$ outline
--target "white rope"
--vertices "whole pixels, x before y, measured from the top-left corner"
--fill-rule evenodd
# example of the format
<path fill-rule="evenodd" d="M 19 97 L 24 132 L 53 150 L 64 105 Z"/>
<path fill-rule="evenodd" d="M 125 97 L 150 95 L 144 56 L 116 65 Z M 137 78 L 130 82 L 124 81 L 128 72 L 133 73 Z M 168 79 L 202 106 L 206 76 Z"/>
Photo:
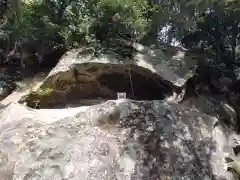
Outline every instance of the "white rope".
<path fill-rule="evenodd" d="M 128 67 L 129 72 L 128 70 L 129 74 L 130 82 L 132 93 L 133 99 L 135 99 L 134 91 L 133 86 L 131 75 L 130 64 Z"/>

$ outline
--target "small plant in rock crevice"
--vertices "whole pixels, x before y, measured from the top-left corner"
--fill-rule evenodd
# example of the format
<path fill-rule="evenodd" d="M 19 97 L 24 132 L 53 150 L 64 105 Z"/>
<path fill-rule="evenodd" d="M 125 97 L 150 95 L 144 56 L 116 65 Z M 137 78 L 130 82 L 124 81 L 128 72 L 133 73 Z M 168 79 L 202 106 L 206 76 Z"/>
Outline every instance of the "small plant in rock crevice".
<path fill-rule="evenodd" d="M 36 91 L 31 91 L 28 96 L 27 96 L 25 100 L 29 106 L 34 108 L 38 108 L 40 107 L 40 103 L 46 98 L 47 98 L 51 97 L 53 93 L 53 89 L 49 88 L 43 88 L 45 89 L 40 89 Z"/>

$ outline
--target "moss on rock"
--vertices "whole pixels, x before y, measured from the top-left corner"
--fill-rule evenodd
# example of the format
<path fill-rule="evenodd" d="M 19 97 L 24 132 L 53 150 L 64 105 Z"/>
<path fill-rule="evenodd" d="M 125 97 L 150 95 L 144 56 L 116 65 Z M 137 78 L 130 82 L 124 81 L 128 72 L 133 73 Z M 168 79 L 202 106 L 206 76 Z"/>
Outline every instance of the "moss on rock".
<path fill-rule="evenodd" d="M 49 88 L 41 88 L 36 91 L 32 91 L 27 95 L 23 97 L 19 100 L 19 103 L 23 103 L 26 102 L 28 106 L 32 107 L 33 108 L 39 108 L 43 105 L 41 104 L 46 104 L 43 102 L 50 101 L 48 100 L 52 99 L 53 91 L 53 89 Z"/>

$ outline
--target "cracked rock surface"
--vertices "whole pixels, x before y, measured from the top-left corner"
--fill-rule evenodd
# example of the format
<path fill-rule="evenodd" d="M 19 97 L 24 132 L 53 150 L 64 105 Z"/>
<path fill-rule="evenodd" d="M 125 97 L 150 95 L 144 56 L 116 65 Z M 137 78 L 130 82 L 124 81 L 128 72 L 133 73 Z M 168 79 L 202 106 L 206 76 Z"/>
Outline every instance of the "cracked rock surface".
<path fill-rule="evenodd" d="M 70 113 L 63 118 L 58 117 L 55 121 L 49 121 L 53 115 L 61 111 L 54 109 L 48 110 L 43 109 L 35 110 L 26 107 L 17 103 L 13 103 L 2 108 L 0 118 L 6 120 L 0 123 L 0 167 L 1 179 L 6 180 L 74 180 L 78 179 L 85 180 L 141 180 L 184 179 L 189 180 L 226 179 L 231 179 L 231 174 L 225 171 L 222 156 L 224 144 L 221 144 L 224 138 L 223 134 L 219 128 L 214 128 L 215 118 L 197 112 L 180 106 L 176 104 L 169 104 L 163 101 L 137 101 L 127 100 L 123 102 L 115 101 L 108 101 L 104 103 L 87 107 L 83 110 L 75 109 L 74 113 Z M 13 113 L 21 108 L 25 111 L 17 116 L 7 116 L 6 112 Z M 43 114 L 49 111 L 47 117 L 39 117 L 39 114 Z"/>

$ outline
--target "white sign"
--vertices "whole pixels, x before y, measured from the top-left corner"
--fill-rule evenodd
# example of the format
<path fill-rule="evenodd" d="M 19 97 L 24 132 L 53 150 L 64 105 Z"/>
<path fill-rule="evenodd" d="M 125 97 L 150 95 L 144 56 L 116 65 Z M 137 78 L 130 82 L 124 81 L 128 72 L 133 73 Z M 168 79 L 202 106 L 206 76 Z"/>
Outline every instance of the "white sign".
<path fill-rule="evenodd" d="M 124 92 L 118 92 L 117 95 L 117 99 L 126 99 L 126 93 Z"/>

